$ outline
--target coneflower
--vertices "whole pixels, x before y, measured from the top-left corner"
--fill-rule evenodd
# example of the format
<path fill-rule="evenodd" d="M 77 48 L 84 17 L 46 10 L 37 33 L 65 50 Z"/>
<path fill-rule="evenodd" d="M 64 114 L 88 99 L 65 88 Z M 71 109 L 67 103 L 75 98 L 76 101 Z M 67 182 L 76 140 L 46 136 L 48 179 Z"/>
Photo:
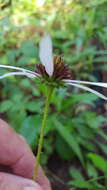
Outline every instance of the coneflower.
<path fill-rule="evenodd" d="M 12 70 L 16 70 L 15 72 L 11 72 L 4 74 L 0 76 L 0 79 L 14 75 L 22 75 L 31 78 L 37 78 L 41 79 L 41 82 L 43 82 L 47 85 L 48 89 L 48 91 L 45 105 L 43 118 L 39 141 L 38 146 L 37 156 L 34 168 L 34 172 L 33 179 L 34 179 L 34 181 L 38 174 L 38 170 L 40 158 L 40 155 L 42 150 L 44 133 L 46 125 L 46 122 L 48 114 L 51 97 L 53 90 L 55 87 L 64 86 L 72 86 L 77 87 L 84 90 L 88 91 L 96 95 L 105 100 L 107 100 L 107 97 L 100 93 L 84 85 L 91 85 L 103 87 L 107 88 L 107 83 L 97 82 L 93 82 L 76 80 L 72 80 L 72 74 L 69 68 L 69 67 L 64 61 L 61 56 L 54 56 L 53 58 L 52 51 L 52 43 L 51 39 L 49 35 L 47 35 L 43 37 L 40 42 L 39 55 L 41 62 L 41 64 L 37 64 L 36 67 L 35 71 L 31 71 L 23 68 L 6 65 L 0 65 L 0 68 L 10 69 Z"/>
<path fill-rule="evenodd" d="M 52 43 L 51 39 L 49 35 L 47 35 L 43 37 L 40 42 L 39 55 L 41 62 L 41 64 L 37 64 L 36 67 L 35 71 L 31 71 L 20 67 L 16 67 L 7 65 L 0 65 L 1 68 L 9 69 L 13 70 L 17 70 L 19 72 L 11 72 L 4 74 L 0 76 L 0 79 L 14 75 L 22 75 L 31 78 L 40 78 L 45 80 L 43 81 L 50 85 L 56 86 L 56 87 L 60 85 L 69 85 L 77 87 L 95 94 L 101 98 L 105 100 L 107 100 L 107 97 L 100 93 L 86 86 L 85 85 L 91 85 L 98 86 L 102 87 L 107 88 L 107 83 L 97 82 L 93 82 L 76 80 L 72 80 L 72 75 L 70 70 L 68 66 L 61 57 L 62 56 L 54 56 L 53 58 L 52 51 Z M 84 85 L 80 85 L 83 84 L 85 84 Z"/>

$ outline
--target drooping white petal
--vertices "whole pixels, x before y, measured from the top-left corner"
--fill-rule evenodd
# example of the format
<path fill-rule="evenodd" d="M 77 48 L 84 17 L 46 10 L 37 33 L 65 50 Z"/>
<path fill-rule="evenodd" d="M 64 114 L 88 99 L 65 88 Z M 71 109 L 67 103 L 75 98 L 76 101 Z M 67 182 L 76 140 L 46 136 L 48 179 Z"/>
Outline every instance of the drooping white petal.
<path fill-rule="evenodd" d="M 87 81 L 73 80 L 62 80 L 65 82 L 78 83 L 82 84 L 86 84 L 98 86 L 107 88 L 107 83 L 99 82 L 91 82 Z"/>
<path fill-rule="evenodd" d="M 48 75 L 51 76 L 52 76 L 54 68 L 53 60 L 52 51 L 52 41 L 49 35 L 45 35 L 47 36 L 42 37 L 41 42 L 40 40 L 39 54 L 41 62 L 45 67 L 45 69 Z"/>
<path fill-rule="evenodd" d="M 38 74 L 32 71 L 22 68 L 13 66 L 5 65 L 0 65 L 0 68 L 4 68 L 17 70 L 30 73 L 35 75 L 39 75 Z"/>
<path fill-rule="evenodd" d="M 0 76 L 0 79 L 4 79 L 3 78 L 15 75 L 21 75 L 31 78 L 35 78 L 36 76 L 30 73 L 24 72 L 9 72 L 11 73 L 7 73 Z"/>
<path fill-rule="evenodd" d="M 92 89 L 82 85 L 74 83 L 68 83 L 68 82 L 65 84 L 69 85 L 74 86 L 79 88 L 90 92 L 96 95 L 105 100 L 107 100 L 107 97 L 100 93 Z"/>

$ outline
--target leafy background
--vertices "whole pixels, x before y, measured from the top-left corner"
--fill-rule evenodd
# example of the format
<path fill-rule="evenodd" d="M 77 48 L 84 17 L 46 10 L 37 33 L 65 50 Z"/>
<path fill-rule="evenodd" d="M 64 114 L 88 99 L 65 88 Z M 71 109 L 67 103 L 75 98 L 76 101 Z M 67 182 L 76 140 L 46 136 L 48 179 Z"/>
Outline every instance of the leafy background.
<path fill-rule="evenodd" d="M 13 1 L 6 0 L 4 1 L 0 0 L 0 64 L 18 66 L 35 71 L 36 64 L 40 62 L 38 54 L 38 44 L 41 37 L 45 31 L 48 31 L 52 37 L 55 55 L 64 54 L 64 59 L 69 65 L 72 71 L 74 79 L 80 79 L 94 81 L 103 81 L 102 70 L 106 72 L 107 50 L 107 0 L 91 0 L 87 1 L 83 0 L 43 0 L 25 0 Z M 94 95 L 88 93 L 75 88 L 68 87 L 68 89 L 62 88 L 56 90 L 52 98 L 49 117 L 47 123 L 47 128 L 45 133 L 44 150 L 42 156 L 41 163 L 48 168 L 50 179 L 53 184 L 53 188 L 58 190 L 62 189 L 75 190 L 83 189 L 100 190 L 107 190 L 107 145 L 107 136 L 106 132 L 107 120 L 106 103 Z M 24 136 L 35 153 L 37 147 L 40 130 L 42 116 L 46 91 L 45 86 L 36 82 L 36 80 L 31 80 L 24 77 L 12 76 L 13 77 L 6 78 L 0 81 L 0 114 L 1 118 L 7 121 L 16 131 Z M 0 75 L 8 71 L 1 69 L 0 68 Z M 101 93 L 104 89 L 97 88 Z M 57 164 L 62 163 L 60 167 Z"/>

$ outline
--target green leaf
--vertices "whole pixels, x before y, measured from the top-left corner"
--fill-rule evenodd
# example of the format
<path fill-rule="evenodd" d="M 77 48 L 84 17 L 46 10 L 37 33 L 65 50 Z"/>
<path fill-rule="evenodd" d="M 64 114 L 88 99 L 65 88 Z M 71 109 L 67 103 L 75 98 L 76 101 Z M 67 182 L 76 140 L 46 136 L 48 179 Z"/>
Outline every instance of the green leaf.
<path fill-rule="evenodd" d="M 72 152 L 70 147 L 68 147 L 68 145 L 63 139 L 63 138 L 58 135 L 57 136 L 55 146 L 55 148 L 60 157 L 65 160 L 71 160 L 72 158 L 73 156 L 74 158 L 74 153 Z"/>
<path fill-rule="evenodd" d="M 15 131 L 18 132 L 19 132 L 24 120 L 26 119 L 26 112 L 25 111 L 21 111 L 19 112 L 9 112 L 8 115 L 10 120 L 9 125 L 10 123 L 13 128 L 14 126 Z M 14 118 L 13 116 L 14 114 Z"/>
<path fill-rule="evenodd" d="M 90 189 L 94 189 L 94 188 L 93 184 L 90 183 L 84 180 L 85 181 L 81 180 L 80 181 L 78 180 L 74 180 L 69 183 L 70 184 L 71 184 L 79 188 L 85 188 Z"/>
<path fill-rule="evenodd" d="M 37 47 L 35 45 L 34 40 L 27 40 L 25 41 L 21 44 L 21 45 L 20 51 L 26 56 L 28 57 L 26 58 L 31 57 L 36 57 L 37 55 Z"/>
<path fill-rule="evenodd" d="M 104 159 L 102 156 L 92 153 L 88 153 L 88 157 L 93 163 L 96 167 L 104 172 L 107 172 L 107 161 L 105 160 Z"/>
<path fill-rule="evenodd" d="M 27 89 L 31 87 L 31 84 L 29 79 L 23 79 L 22 81 L 21 79 L 20 86 L 21 86 Z"/>
<path fill-rule="evenodd" d="M 101 131 L 98 131 L 99 135 L 101 135 L 104 139 L 105 140 L 107 141 L 107 134 L 105 134 L 103 130 L 99 130 Z"/>
<path fill-rule="evenodd" d="M 3 101 L 0 105 L 0 112 L 2 113 L 7 111 L 12 108 L 13 104 L 10 100 L 7 100 Z"/>
<path fill-rule="evenodd" d="M 68 101 L 64 101 L 63 104 L 63 109 L 66 109 L 73 104 L 78 103 L 78 102 L 85 103 L 91 105 L 95 104 L 92 102 L 94 101 L 98 98 L 94 95 L 89 93 L 83 93 L 81 94 L 71 94 L 73 95 L 66 100 Z"/>
<path fill-rule="evenodd" d="M 97 171 L 93 165 L 88 162 L 87 165 L 87 172 L 89 177 L 91 177 L 96 178 L 98 175 Z"/>
<path fill-rule="evenodd" d="M 104 57 L 99 57 L 93 60 L 96 62 L 107 62 L 107 56 L 102 56 Z M 107 68 L 107 67 L 106 66 L 106 68 Z M 103 67 L 103 69 L 104 69 L 104 68 Z"/>
<path fill-rule="evenodd" d="M 26 107 L 26 109 L 30 110 L 29 111 L 41 113 L 42 112 L 42 108 L 43 102 L 39 101 L 30 101 L 32 102 L 27 102 Z"/>
<path fill-rule="evenodd" d="M 84 181 L 84 177 L 83 176 L 80 172 L 80 171 L 75 168 L 70 168 L 69 173 L 72 177 L 74 180 L 83 181 Z"/>
<path fill-rule="evenodd" d="M 86 117 L 87 123 L 90 127 L 96 129 L 94 128 L 99 128 L 103 122 L 107 121 L 107 119 L 105 117 L 98 115 L 100 116 L 95 115 L 95 114 L 90 112 L 89 115 L 88 113 Z"/>
<path fill-rule="evenodd" d="M 87 189 L 94 190 L 105 190 L 105 189 L 102 185 L 95 183 L 96 184 L 83 180 L 85 181 L 80 180 L 82 181 L 77 180 L 73 180 L 72 182 L 71 180 L 69 184 L 73 185 L 79 188 L 82 188 L 82 189 L 83 190 L 83 188 Z"/>
<path fill-rule="evenodd" d="M 101 142 L 96 141 L 96 142 L 102 151 L 106 154 L 107 154 L 107 145 L 105 144 L 99 143 Z"/>
<path fill-rule="evenodd" d="M 82 137 L 78 136 L 78 141 L 80 145 L 81 145 L 86 149 L 90 151 L 96 151 L 96 147 L 94 143 L 91 142 L 91 140 L 89 140 L 85 138 L 85 139 Z"/>
<path fill-rule="evenodd" d="M 29 117 L 25 119 L 21 127 L 20 128 L 19 133 L 24 136 L 27 140 L 27 141 L 29 144 L 29 145 L 33 147 L 37 145 L 37 139 L 39 132 L 39 131 L 41 124 L 40 122 L 41 120 L 40 116 L 29 116 Z"/>
<path fill-rule="evenodd" d="M 58 120 L 54 119 L 53 122 L 60 135 L 61 135 L 66 142 L 71 148 L 78 157 L 83 165 L 84 165 L 84 162 L 81 150 L 78 143 L 76 139 L 73 135 L 71 135 L 67 129 L 67 127 L 64 127 Z"/>

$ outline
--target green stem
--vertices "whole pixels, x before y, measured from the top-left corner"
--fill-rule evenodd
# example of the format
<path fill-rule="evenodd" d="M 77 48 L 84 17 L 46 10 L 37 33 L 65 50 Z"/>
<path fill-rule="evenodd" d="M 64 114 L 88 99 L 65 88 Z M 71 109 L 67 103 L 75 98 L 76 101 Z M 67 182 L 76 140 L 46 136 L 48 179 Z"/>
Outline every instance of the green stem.
<path fill-rule="evenodd" d="M 42 149 L 43 144 L 44 132 L 46 127 L 46 123 L 49 109 L 50 102 L 53 89 L 54 88 L 48 87 L 48 92 L 45 105 L 43 118 L 42 123 L 40 134 L 39 142 L 38 145 L 37 156 L 35 162 L 35 166 L 34 170 L 33 179 L 34 180 L 37 178 L 39 166 L 40 161 L 40 157 Z"/>

